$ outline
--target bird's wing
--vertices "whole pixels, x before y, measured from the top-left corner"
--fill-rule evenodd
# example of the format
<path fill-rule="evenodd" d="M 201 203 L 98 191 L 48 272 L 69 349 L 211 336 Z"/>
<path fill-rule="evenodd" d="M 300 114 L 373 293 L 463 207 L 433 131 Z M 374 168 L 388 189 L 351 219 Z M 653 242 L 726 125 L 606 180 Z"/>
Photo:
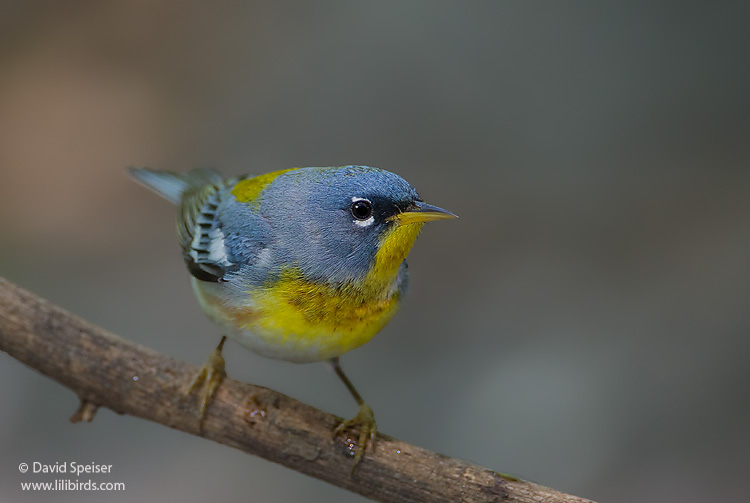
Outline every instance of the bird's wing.
<path fill-rule="evenodd" d="M 142 184 L 179 206 L 176 223 L 178 238 L 188 270 L 198 279 L 211 282 L 227 281 L 228 274 L 236 272 L 242 267 L 249 280 L 253 280 L 267 264 L 267 249 L 269 228 L 267 222 L 253 209 L 253 205 L 238 202 L 231 191 L 239 181 L 252 178 L 247 176 L 224 179 L 217 171 L 209 169 L 198 169 L 183 174 L 145 168 L 129 168 L 131 175 Z"/>
<path fill-rule="evenodd" d="M 188 269 L 192 275 L 201 280 L 215 282 L 222 280 L 226 273 L 236 265 L 229 260 L 225 245 L 225 239 L 219 214 L 221 185 L 217 184 L 206 184 L 189 188 L 183 193 L 181 203 L 177 217 L 177 229 L 178 237 Z"/>
<path fill-rule="evenodd" d="M 269 260 L 270 228 L 267 221 L 259 214 L 255 205 L 238 201 L 234 194 L 237 183 L 249 179 L 243 176 L 197 186 L 186 191 L 183 195 L 177 222 L 179 239 L 187 266 L 192 275 L 201 280 L 217 282 L 230 281 L 232 277 L 241 277 L 243 281 L 256 283 L 262 281 L 266 269 L 272 265 Z"/>

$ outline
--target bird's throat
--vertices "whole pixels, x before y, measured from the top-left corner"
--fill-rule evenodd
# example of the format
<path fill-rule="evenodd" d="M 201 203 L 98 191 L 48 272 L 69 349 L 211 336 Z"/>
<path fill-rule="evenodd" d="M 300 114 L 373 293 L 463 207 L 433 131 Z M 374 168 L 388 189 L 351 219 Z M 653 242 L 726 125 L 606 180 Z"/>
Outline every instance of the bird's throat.
<path fill-rule="evenodd" d="M 383 234 L 379 241 L 379 246 L 375 256 L 374 264 L 366 276 L 363 287 L 374 292 L 381 292 L 385 293 L 393 287 L 398 275 L 401 265 L 407 256 L 424 224 L 420 222 L 403 224 L 397 223 Z"/>

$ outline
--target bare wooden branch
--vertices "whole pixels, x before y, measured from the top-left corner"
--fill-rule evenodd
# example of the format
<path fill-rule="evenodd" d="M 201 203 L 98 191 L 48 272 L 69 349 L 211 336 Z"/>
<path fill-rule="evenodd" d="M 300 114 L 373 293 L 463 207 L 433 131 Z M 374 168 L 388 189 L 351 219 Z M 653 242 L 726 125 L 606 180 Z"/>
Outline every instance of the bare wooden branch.
<path fill-rule="evenodd" d="M 589 501 L 528 482 L 519 480 L 461 460 L 448 457 L 384 435 L 378 435 L 376 448 L 368 451 L 355 473 L 351 473 L 354 438 L 333 438 L 332 431 L 341 419 L 269 389 L 228 379 L 223 382 L 209 408 L 203 426 L 200 431 L 195 397 L 185 398 L 182 392 L 197 370 L 194 366 L 117 337 L 7 281 L 0 277 L 0 349 L 23 363 L 68 387 L 78 395 L 81 404 L 72 421 L 91 421 L 98 406 L 146 419 L 254 454 L 375 500 L 386 502 L 486 502 L 503 500 L 509 502 L 585 502 Z"/>

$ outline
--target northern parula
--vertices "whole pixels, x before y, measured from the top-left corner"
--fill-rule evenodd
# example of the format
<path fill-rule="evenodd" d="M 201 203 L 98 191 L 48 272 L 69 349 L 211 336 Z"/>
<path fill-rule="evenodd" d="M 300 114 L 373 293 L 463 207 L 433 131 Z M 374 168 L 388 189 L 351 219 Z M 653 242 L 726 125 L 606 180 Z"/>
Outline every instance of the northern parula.
<path fill-rule="evenodd" d="M 329 361 L 359 405 L 357 416 L 340 424 L 336 432 L 351 428 L 359 430 L 354 467 L 364 454 L 368 436 L 374 441 L 377 428 L 373 413 L 340 368 L 337 357 L 368 342 L 395 314 L 408 285 L 406 257 L 425 222 L 456 217 L 453 213 L 422 202 L 416 191 L 399 175 L 372 167 L 351 165 L 340 167 L 315 167 L 287 169 L 256 176 L 224 178 L 214 170 L 200 169 L 181 174 L 145 168 L 129 168 L 130 173 L 142 184 L 178 205 L 177 232 L 194 291 L 206 315 L 223 330 L 224 336 L 190 387 L 189 393 L 202 386 L 201 419 L 212 396 L 226 374 L 221 352 L 227 335 L 262 356 L 297 362 Z"/>

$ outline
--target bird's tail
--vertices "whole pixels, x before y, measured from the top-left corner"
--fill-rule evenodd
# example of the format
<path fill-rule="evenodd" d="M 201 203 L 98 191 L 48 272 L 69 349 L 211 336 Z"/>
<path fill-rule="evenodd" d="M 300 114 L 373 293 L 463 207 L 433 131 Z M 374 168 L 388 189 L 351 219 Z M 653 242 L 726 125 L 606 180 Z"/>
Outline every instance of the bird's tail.
<path fill-rule="evenodd" d="M 207 168 L 199 168 L 186 173 L 176 173 L 148 168 L 143 168 L 129 167 L 128 171 L 139 183 L 168 200 L 176 204 L 180 203 L 184 194 L 192 189 L 208 185 L 219 185 L 222 181 L 222 175 L 215 170 Z"/>

